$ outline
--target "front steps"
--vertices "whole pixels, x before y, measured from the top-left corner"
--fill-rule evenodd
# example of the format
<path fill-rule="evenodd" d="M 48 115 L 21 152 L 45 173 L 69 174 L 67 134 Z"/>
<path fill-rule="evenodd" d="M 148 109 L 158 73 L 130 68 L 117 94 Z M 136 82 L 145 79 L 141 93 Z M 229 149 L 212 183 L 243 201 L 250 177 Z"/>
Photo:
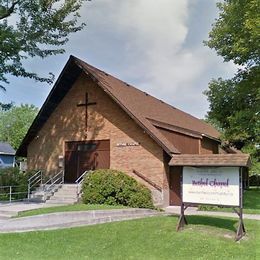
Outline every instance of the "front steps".
<path fill-rule="evenodd" d="M 77 194 L 78 190 L 78 185 L 76 184 L 63 184 L 55 193 L 46 200 L 46 204 L 74 204 L 78 202 Z"/>
<path fill-rule="evenodd" d="M 57 186 L 52 187 L 52 191 L 44 191 L 42 186 L 37 187 L 37 189 L 31 192 L 29 200 L 31 202 L 44 202 L 50 198 L 56 192 L 61 188 L 62 184 L 55 185 Z M 45 185 L 45 190 L 47 190 L 48 189 L 50 185 Z"/>
<path fill-rule="evenodd" d="M 44 192 L 42 186 L 38 187 L 36 190 L 31 193 L 30 198 L 30 202 L 45 202 L 45 204 L 73 204 L 78 202 L 78 196 L 77 198 L 78 189 L 78 185 L 76 184 L 60 184 L 55 187 L 52 191 L 53 192 Z"/>

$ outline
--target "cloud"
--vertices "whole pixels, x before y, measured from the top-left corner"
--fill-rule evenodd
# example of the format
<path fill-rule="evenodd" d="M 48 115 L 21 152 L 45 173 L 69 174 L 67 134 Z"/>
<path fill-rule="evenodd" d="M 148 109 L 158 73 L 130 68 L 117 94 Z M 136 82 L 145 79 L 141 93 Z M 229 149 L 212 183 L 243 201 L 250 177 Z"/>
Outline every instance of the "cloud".
<path fill-rule="evenodd" d="M 215 5 L 215 1 L 199 0 L 190 1 L 186 0 L 177 1 L 171 0 L 130 0 L 126 1 L 118 0 L 99 0 L 86 3 L 81 12 L 82 20 L 87 22 L 87 28 L 72 36 L 66 48 L 68 54 L 51 58 L 41 63 L 36 60 L 27 65 L 32 68 L 37 67 L 38 71 L 45 73 L 52 71 L 57 77 L 69 55 L 72 54 L 96 66 L 177 107 L 198 117 L 203 117 L 208 107 L 206 97 L 202 94 L 211 78 L 231 75 L 236 68 L 231 64 L 223 64 L 222 59 L 211 50 L 203 45 L 202 41 L 206 39 L 212 23 L 217 13 Z"/>
<path fill-rule="evenodd" d="M 202 17 L 192 17 L 197 22 L 196 26 L 191 23 L 191 10 L 195 8 L 199 15 L 203 6 L 212 8 L 211 12 L 216 14 L 215 3 L 207 6 L 204 1 L 194 1 L 192 5 L 188 0 L 177 1 L 167 0 L 156 1 L 146 0 L 120 1 L 111 1 L 104 0 L 103 2 L 106 13 L 106 17 L 109 21 L 109 25 L 114 29 L 113 33 L 118 35 L 118 38 L 123 38 L 123 52 L 119 53 L 126 63 L 118 65 L 117 72 L 122 76 L 136 82 L 138 87 L 166 101 L 199 117 L 203 117 L 205 115 L 208 105 L 206 98 L 202 93 L 207 87 L 208 82 L 214 75 L 213 71 L 219 71 L 221 76 L 227 71 L 234 72 L 234 66 L 227 64 L 223 65 L 221 58 L 217 57 L 213 51 L 203 46 L 202 41 L 207 38 L 208 30 L 214 19 L 211 17 L 212 21 L 208 20 L 206 24 Z M 196 29 L 204 31 L 196 38 L 192 30 Z M 187 39 L 190 34 L 193 38 Z M 114 48 L 113 53 L 117 53 Z"/>
<path fill-rule="evenodd" d="M 204 71 L 207 63 L 200 46 L 199 48 L 185 48 L 186 40 L 190 29 L 188 25 L 190 4 L 185 0 L 180 1 L 164 0 L 158 1 L 144 0 L 120 1 L 102 0 L 96 7 L 99 13 L 91 14 L 91 10 L 87 13 L 90 15 L 89 20 L 96 21 L 95 27 L 98 31 L 103 24 L 103 29 L 105 33 L 112 32 L 114 38 L 115 48 L 111 45 L 108 49 L 116 55 L 120 51 L 120 56 L 124 63 L 117 66 L 112 71 L 124 79 L 128 79 L 138 87 L 174 105 L 183 105 L 187 99 L 196 96 L 201 95 L 202 90 L 197 88 L 194 84 Z M 96 17 L 105 17 L 101 21 Z M 105 19 L 107 24 L 102 23 Z M 123 39 L 123 41 L 117 40 L 118 39 Z M 201 112 L 198 113 L 202 116 Z"/>

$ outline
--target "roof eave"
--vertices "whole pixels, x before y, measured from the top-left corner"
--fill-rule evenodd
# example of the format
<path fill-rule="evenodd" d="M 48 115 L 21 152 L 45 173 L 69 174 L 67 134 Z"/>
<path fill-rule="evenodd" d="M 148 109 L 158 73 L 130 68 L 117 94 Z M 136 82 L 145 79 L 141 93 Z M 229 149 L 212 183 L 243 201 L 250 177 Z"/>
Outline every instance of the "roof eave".
<path fill-rule="evenodd" d="M 0 155 L 6 155 L 15 156 L 15 153 L 8 153 L 0 152 Z"/>
<path fill-rule="evenodd" d="M 202 137 L 206 137 L 207 138 L 215 141 L 221 144 L 221 140 L 217 138 L 213 137 L 203 133 L 204 134 L 201 134 Z"/>
<path fill-rule="evenodd" d="M 172 157 L 169 163 L 169 166 L 180 166 L 201 167 L 219 167 L 223 166 L 224 167 L 245 167 L 249 168 L 252 164 L 251 159 L 249 154 L 245 154 L 237 156 L 237 154 L 213 154 L 209 155 L 193 154 L 187 155 L 189 154 L 183 154 L 181 155 L 177 155 Z M 220 161 L 220 162 L 213 162 L 212 159 L 216 159 L 217 157 Z M 232 158 L 236 158 L 236 160 L 232 162 Z M 208 157 L 206 162 L 205 157 Z M 224 158 L 226 159 L 222 162 L 223 158 Z M 189 160 L 191 161 L 187 161 L 187 157 Z M 197 160 L 200 159 L 200 161 Z M 196 159 L 195 161 L 193 160 Z"/>
<path fill-rule="evenodd" d="M 55 83 L 54 86 L 50 92 L 41 108 L 29 129 L 26 134 L 15 154 L 16 156 L 27 157 L 27 147 L 29 144 L 37 134 L 40 129 L 40 126 L 44 124 L 45 121 L 46 120 L 42 120 L 43 122 L 40 121 L 42 115 L 46 110 L 47 105 L 52 97 L 54 92 L 55 92 L 61 83 L 62 80 L 64 80 L 64 77 L 74 64 L 78 67 L 79 72 L 74 75 L 71 85 L 73 85 L 73 80 L 75 81 L 79 75 L 80 75 L 81 71 L 80 67 L 75 63 L 75 57 L 71 55 Z M 50 112 L 50 114 L 52 113 L 58 104 L 54 104 Z M 66 84 L 67 88 L 71 88 L 69 81 L 67 85 Z M 64 91 L 63 91 L 64 95 L 68 92 Z M 61 99 L 63 98 L 61 94 Z"/>

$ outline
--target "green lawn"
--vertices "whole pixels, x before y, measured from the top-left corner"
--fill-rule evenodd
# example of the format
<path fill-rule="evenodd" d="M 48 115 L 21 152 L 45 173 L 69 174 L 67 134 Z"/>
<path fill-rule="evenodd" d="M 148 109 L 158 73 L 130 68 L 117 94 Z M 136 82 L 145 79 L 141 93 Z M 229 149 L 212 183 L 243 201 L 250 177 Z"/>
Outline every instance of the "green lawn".
<path fill-rule="evenodd" d="M 260 221 L 245 220 L 245 225 L 247 232 L 246 238 L 239 242 L 234 242 L 234 237 L 237 223 L 236 219 L 206 217 L 207 216 L 188 216 L 189 225 L 181 232 L 176 232 L 177 217 L 161 216 L 137 220 L 110 223 L 76 228 L 48 231 L 8 234 L 0 234 L 0 259 L 38 259 L 117 259 L 136 259 L 140 260 L 167 259 L 203 259 L 207 260 L 220 259 L 237 259 L 250 260 L 259 259 L 260 255 Z"/>
<path fill-rule="evenodd" d="M 17 217 L 21 217 L 37 215 L 51 213 L 59 212 L 78 211 L 94 210 L 111 209 L 116 209 L 127 208 L 123 206 L 116 206 L 104 205 L 84 204 L 75 204 L 73 205 L 67 205 L 61 206 L 49 207 L 31 210 L 20 212 L 19 212 Z"/>
<path fill-rule="evenodd" d="M 245 191 L 244 194 L 244 211 L 245 213 L 254 214 L 260 214 L 260 188 L 252 188 L 250 189 Z"/>
<path fill-rule="evenodd" d="M 244 197 L 243 213 L 250 214 L 260 214 L 260 189 L 258 188 L 250 188 L 250 189 L 245 191 L 243 195 Z M 200 206 L 199 208 L 200 210 L 215 211 L 219 211 L 232 212 L 234 211 L 230 208 L 225 208 L 214 206 Z"/>

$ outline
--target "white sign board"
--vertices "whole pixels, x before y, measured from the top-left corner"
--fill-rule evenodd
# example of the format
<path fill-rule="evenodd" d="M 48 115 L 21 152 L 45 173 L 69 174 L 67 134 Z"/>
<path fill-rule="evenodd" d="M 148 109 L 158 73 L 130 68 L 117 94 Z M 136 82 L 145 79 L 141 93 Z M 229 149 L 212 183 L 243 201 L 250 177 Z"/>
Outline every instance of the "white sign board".
<path fill-rule="evenodd" d="M 183 167 L 183 202 L 188 203 L 206 204 L 210 204 L 230 206 L 239 206 L 240 191 L 239 174 L 239 167 Z"/>

